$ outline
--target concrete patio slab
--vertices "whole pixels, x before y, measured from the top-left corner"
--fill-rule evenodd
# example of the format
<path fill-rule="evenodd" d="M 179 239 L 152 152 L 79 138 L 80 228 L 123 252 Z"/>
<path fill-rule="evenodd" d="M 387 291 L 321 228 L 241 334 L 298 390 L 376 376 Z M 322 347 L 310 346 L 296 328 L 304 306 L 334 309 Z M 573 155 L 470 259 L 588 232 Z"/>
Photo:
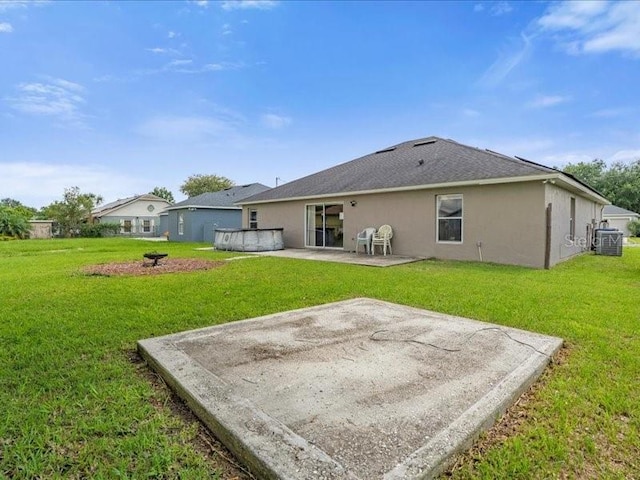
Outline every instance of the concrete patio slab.
<path fill-rule="evenodd" d="M 381 267 L 386 267 L 404 264 L 424 260 L 423 258 L 394 255 L 389 254 L 385 256 L 381 254 L 369 255 L 362 253 L 349 252 L 341 250 L 319 249 L 298 249 L 288 248 L 283 250 L 259 252 L 251 252 L 252 255 L 272 256 L 279 257 L 293 258 L 309 260 L 334 262 Z"/>
<path fill-rule="evenodd" d="M 505 411 L 538 376 L 561 345 L 562 339 L 370 299 L 355 299 L 139 341 L 139 351 L 223 443 L 261 479 L 429 479 L 443 471 L 456 453 L 466 448 Z"/>

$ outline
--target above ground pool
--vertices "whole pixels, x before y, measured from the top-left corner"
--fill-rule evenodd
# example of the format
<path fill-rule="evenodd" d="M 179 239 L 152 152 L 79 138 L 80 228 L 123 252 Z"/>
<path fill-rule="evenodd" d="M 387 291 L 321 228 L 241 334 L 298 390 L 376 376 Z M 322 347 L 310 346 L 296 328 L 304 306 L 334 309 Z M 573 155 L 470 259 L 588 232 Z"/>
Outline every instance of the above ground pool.
<path fill-rule="evenodd" d="M 283 228 L 259 229 L 229 228 L 221 228 L 215 230 L 214 243 L 215 248 L 219 250 L 243 251 L 250 252 L 280 250 L 284 249 L 283 238 Z"/>

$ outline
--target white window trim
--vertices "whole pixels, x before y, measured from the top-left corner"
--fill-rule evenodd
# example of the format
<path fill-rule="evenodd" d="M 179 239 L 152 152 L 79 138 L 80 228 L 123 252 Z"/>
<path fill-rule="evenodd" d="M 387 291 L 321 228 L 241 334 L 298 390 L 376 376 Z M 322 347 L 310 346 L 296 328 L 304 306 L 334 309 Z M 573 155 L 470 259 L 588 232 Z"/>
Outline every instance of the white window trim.
<path fill-rule="evenodd" d="M 435 221 L 436 225 L 436 243 L 440 244 L 457 245 L 462 245 L 464 242 L 464 203 L 463 194 L 449 194 L 445 195 L 436 195 L 436 217 Z M 460 219 L 461 223 L 461 237 L 460 241 L 439 240 L 439 229 L 440 215 L 439 217 L 440 202 L 443 198 L 444 200 L 451 199 L 460 199 L 462 205 L 461 209 L 462 215 L 459 217 L 443 217 L 443 219 Z"/>
<path fill-rule="evenodd" d="M 248 211 L 248 224 L 250 229 L 254 228 L 257 229 L 258 227 L 258 210 L 256 209 L 251 209 L 251 207 Z M 251 216 L 255 211 L 255 221 L 251 221 Z M 252 226 L 252 223 L 256 224 L 254 225 L 256 226 Z"/>
<path fill-rule="evenodd" d="M 182 212 L 179 212 L 178 215 L 178 235 L 184 235 L 184 216 Z"/>

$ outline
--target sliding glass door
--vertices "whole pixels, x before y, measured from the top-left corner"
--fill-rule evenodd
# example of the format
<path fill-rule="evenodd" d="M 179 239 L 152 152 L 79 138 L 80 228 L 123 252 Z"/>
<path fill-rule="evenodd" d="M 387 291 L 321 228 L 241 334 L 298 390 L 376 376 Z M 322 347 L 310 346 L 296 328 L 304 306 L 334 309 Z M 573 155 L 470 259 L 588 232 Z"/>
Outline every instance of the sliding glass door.
<path fill-rule="evenodd" d="M 306 207 L 306 247 L 337 248 L 343 248 L 343 204 L 313 204 Z"/>

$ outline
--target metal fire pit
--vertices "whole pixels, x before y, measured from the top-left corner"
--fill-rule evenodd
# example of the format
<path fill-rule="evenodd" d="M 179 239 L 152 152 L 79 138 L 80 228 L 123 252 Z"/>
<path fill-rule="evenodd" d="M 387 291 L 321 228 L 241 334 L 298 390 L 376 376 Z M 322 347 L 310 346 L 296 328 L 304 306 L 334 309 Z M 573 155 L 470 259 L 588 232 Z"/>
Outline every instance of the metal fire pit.
<path fill-rule="evenodd" d="M 149 252 L 144 254 L 143 257 L 147 259 L 153 260 L 153 264 L 150 266 L 154 267 L 158 265 L 159 260 L 168 256 L 168 253 Z"/>

